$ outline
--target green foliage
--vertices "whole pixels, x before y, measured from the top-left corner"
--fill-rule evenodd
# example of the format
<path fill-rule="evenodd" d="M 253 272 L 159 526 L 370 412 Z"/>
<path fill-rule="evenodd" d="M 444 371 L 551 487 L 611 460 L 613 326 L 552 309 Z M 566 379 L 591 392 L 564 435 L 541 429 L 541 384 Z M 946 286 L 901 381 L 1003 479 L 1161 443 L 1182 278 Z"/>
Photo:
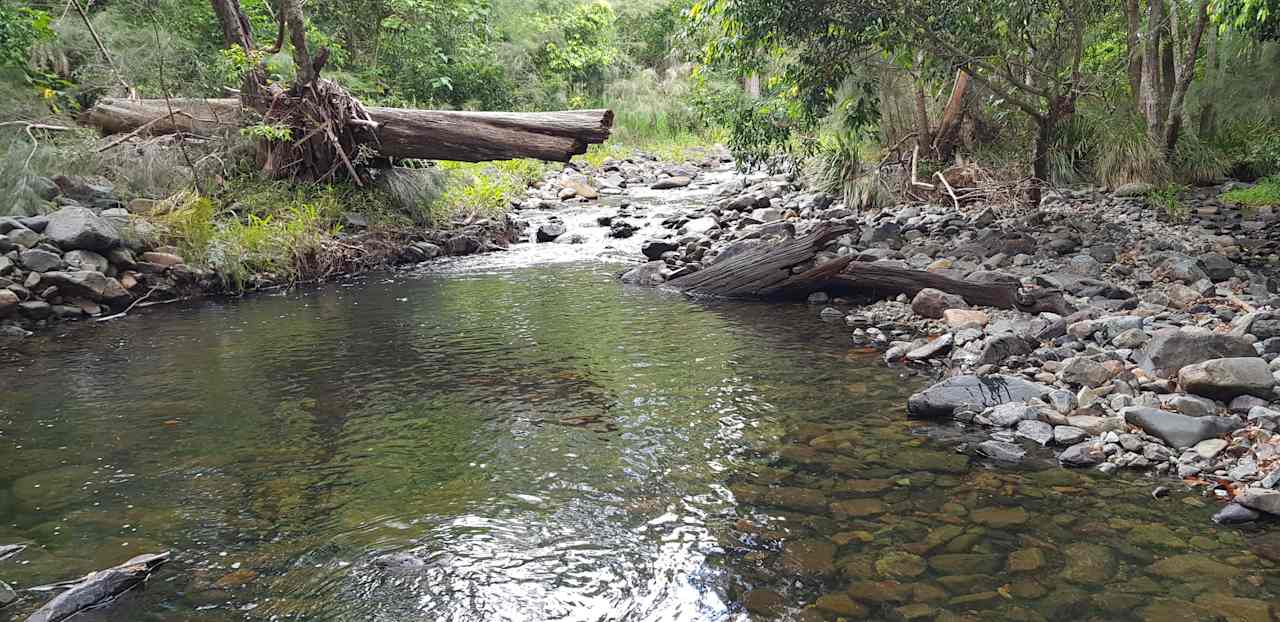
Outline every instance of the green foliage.
<path fill-rule="evenodd" d="M 1213 142 L 1230 163 L 1233 173 L 1249 178 L 1260 177 L 1280 173 L 1280 127 L 1265 120 L 1251 119 L 1239 119 L 1224 124 L 1214 136 Z"/>
<path fill-rule="evenodd" d="M 545 76 L 562 79 L 590 92 L 598 92 L 603 86 L 608 70 L 621 57 L 621 51 L 616 44 L 616 15 L 611 7 L 604 2 L 592 1 L 576 5 L 553 21 L 553 28 L 559 35 L 547 42 L 535 57 L 535 62 Z"/>
<path fill-rule="evenodd" d="M 846 206 L 856 210 L 883 207 L 893 202 L 894 195 L 877 169 L 864 164 L 867 155 L 876 155 L 874 149 L 864 140 L 858 140 L 852 132 L 838 130 L 822 135 L 812 155 L 806 159 L 804 169 L 805 177 L 813 188 L 842 198 Z"/>
<path fill-rule="evenodd" d="M 53 38 L 53 32 L 50 27 L 51 17 L 47 12 L 21 6 L 15 7 L 6 3 L 0 6 L 0 68 L 27 68 L 31 48 L 35 43 Z"/>
<path fill-rule="evenodd" d="M 1174 177 L 1193 185 L 1208 185 L 1220 181 L 1232 168 L 1232 161 L 1223 150 L 1213 144 L 1202 141 L 1195 136 L 1184 134 L 1179 140 L 1173 157 Z"/>
<path fill-rule="evenodd" d="M 1181 201 L 1181 196 L 1189 189 L 1185 186 L 1180 184 L 1168 184 L 1156 188 L 1146 196 L 1146 200 L 1152 206 L 1163 211 L 1174 222 L 1186 222 L 1190 215 L 1189 207 Z"/>
<path fill-rule="evenodd" d="M 1096 125 L 1097 161 L 1094 178 L 1105 187 L 1114 188 L 1132 182 L 1158 183 L 1170 177 L 1162 147 L 1152 141 L 1139 119 L 1133 119 Z"/>
<path fill-rule="evenodd" d="M 1251 207 L 1280 207 L 1280 175 L 1263 179 L 1253 186 L 1234 189 L 1223 194 L 1221 200 L 1228 203 Z"/>
<path fill-rule="evenodd" d="M 283 125 L 261 124 L 256 124 L 240 129 L 241 134 L 247 137 L 270 141 L 278 141 L 280 142 L 292 140 L 292 129 Z"/>
<path fill-rule="evenodd" d="M 449 174 L 448 189 L 430 208 L 429 216 L 431 224 L 444 225 L 456 220 L 476 217 L 487 218 L 506 213 L 513 202 L 534 182 L 542 178 L 547 165 L 536 160 L 508 160 L 500 162 L 492 162 L 473 164 L 454 162 L 441 163 L 441 168 Z"/>

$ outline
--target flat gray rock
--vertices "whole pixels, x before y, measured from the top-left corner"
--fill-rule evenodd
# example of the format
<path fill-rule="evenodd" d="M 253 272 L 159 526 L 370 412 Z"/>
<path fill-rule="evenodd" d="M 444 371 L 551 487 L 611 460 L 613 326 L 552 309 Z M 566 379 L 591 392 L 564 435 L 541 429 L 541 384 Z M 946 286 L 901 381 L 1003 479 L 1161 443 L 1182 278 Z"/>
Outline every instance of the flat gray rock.
<path fill-rule="evenodd" d="M 1131 407 L 1123 410 L 1125 421 L 1164 441 L 1171 446 L 1179 449 L 1191 447 L 1204 440 L 1224 435 L 1242 427 L 1243 423 L 1234 417 L 1192 417 L 1153 408 L 1139 407 Z"/>
<path fill-rule="evenodd" d="M 1048 445 L 1054 438 L 1054 430 L 1053 426 L 1046 422 L 1035 420 L 1023 420 L 1017 424 L 1015 432 L 1017 436 L 1028 439 L 1042 446 Z"/>
<path fill-rule="evenodd" d="M 1021 402 L 1042 396 L 1050 392 L 1052 388 L 1017 377 L 997 374 L 980 377 L 970 374 L 951 377 L 911 396 L 908 401 L 908 415 L 920 418 L 941 418 L 951 416 L 957 408 L 966 407 L 978 410 L 1012 402 Z"/>
<path fill-rule="evenodd" d="M 984 455 L 993 459 L 1006 462 L 1019 462 L 1025 457 L 1026 451 L 1020 446 L 1014 443 L 993 440 L 989 440 L 978 444 L 978 451 Z"/>
<path fill-rule="evenodd" d="M 1273 515 L 1280 515 L 1280 491 L 1248 488 L 1234 499 L 1235 503 L 1260 512 Z"/>
<path fill-rule="evenodd" d="M 1229 401 L 1242 395 L 1251 395 L 1262 398 L 1272 397 L 1275 381 L 1267 362 L 1261 358 L 1252 355 L 1251 357 L 1220 358 L 1184 366 L 1178 374 L 1179 384 L 1189 392 L 1224 401 Z"/>
<path fill-rule="evenodd" d="M 1102 443 L 1086 441 L 1070 446 L 1060 454 L 1059 461 L 1062 466 L 1081 468 L 1094 466 L 1102 462 L 1106 457 Z"/>
<path fill-rule="evenodd" d="M 101 252 L 122 245 L 122 238 L 117 226 L 86 208 L 67 206 L 49 215 L 49 220 L 44 235 L 65 250 L 83 249 Z"/>
<path fill-rule="evenodd" d="M 1199 328 L 1170 328 L 1157 331 L 1141 350 L 1135 353 L 1135 359 L 1143 370 L 1162 378 L 1175 378 L 1182 367 L 1217 358 L 1244 357 L 1257 356 L 1252 344 L 1246 337 L 1216 332 Z"/>

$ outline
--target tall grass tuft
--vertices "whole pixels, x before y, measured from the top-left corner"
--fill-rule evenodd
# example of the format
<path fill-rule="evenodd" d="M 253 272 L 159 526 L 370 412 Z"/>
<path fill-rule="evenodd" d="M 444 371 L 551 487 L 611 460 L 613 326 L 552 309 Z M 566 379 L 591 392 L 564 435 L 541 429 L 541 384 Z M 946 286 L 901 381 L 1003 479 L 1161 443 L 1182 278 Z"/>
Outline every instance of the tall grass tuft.
<path fill-rule="evenodd" d="M 1109 188 L 1115 188 L 1130 182 L 1158 183 L 1169 178 L 1170 174 L 1162 148 L 1149 137 L 1144 127 L 1138 121 L 1099 125 L 1097 137 L 1097 161 L 1094 176 L 1098 182 Z"/>
<path fill-rule="evenodd" d="M 894 194 L 879 170 L 865 165 L 867 146 L 850 138 L 846 133 L 838 132 L 821 137 L 814 153 L 804 161 L 803 172 L 811 187 L 826 193 L 841 197 L 847 207 L 856 210 L 870 209 L 890 205 L 895 199 Z"/>
<path fill-rule="evenodd" d="M 1223 150 L 1192 135 L 1185 134 L 1176 146 L 1173 160 L 1174 176 L 1179 180 L 1194 185 L 1209 185 L 1220 181 L 1230 170 L 1232 166 L 1231 160 Z"/>

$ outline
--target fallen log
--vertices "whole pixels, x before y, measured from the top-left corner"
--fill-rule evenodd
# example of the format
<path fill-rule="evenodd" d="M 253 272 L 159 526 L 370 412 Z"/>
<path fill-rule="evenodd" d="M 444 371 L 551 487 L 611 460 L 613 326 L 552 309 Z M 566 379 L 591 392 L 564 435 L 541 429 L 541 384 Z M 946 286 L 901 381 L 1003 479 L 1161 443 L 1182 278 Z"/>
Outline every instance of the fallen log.
<path fill-rule="evenodd" d="M 377 140 L 368 144 L 379 156 L 395 159 L 432 159 L 476 162 L 528 158 L 562 162 L 584 153 L 590 145 L 604 142 L 610 136 L 614 113 L 609 110 L 583 110 L 531 113 L 446 111 L 367 107 L 368 127 L 373 130 Z M 108 134 L 135 132 L 155 135 L 179 132 L 206 134 L 238 130 L 248 122 L 239 99 L 172 99 L 173 115 L 164 100 L 135 100 L 104 98 L 80 115 L 80 122 Z"/>
<path fill-rule="evenodd" d="M 969 304 L 1036 313 L 1047 311 L 1065 315 L 1075 311 L 1057 289 L 1025 289 L 1013 281 L 977 282 L 953 278 L 937 273 L 900 267 L 887 262 L 857 262 L 853 256 L 840 257 L 796 274 L 796 268 L 810 263 L 828 243 L 849 231 L 849 227 L 823 224 L 805 236 L 774 245 L 757 248 L 694 273 L 670 281 L 667 285 L 690 294 L 736 298 L 801 299 L 820 291 L 833 295 L 864 295 L 869 293 L 885 298 L 902 294 L 913 296 L 923 289 L 931 288 L 962 296 Z"/>
<path fill-rule="evenodd" d="M 158 554 L 148 554 L 135 557 L 124 563 L 114 567 L 90 573 L 70 586 L 68 590 L 51 600 L 29 617 L 26 622 L 61 622 L 87 610 L 105 605 L 145 581 L 154 570 L 169 560 L 170 554 L 166 552 Z"/>

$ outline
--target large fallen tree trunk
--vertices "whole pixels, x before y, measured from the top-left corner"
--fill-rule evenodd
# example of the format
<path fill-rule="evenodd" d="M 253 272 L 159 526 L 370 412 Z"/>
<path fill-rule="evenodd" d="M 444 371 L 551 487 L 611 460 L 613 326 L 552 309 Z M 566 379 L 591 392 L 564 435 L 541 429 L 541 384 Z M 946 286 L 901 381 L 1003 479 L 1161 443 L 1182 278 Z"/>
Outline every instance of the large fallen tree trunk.
<path fill-rule="evenodd" d="M 931 288 L 962 296 L 969 304 L 1032 312 L 1050 311 L 1064 315 L 1074 311 L 1056 289 L 1025 289 L 1015 281 L 967 281 L 932 272 L 900 267 L 887 262 L 857 262 L 852 256 L 840 257 L 800 272 L 796 270 L 809 264 L 828 243 L 849 231 L 847 226 L 820 225 L 811 233 L 779 244 L 757 248 L 689 275 L 672 280 L 668 285 L 691 294 L 741 298 L 784 299 L 802 299 L 817 291 L 837 295 L 874 293 L 886 298 L 902 294 L 913 296 L 923 289 Z"/>
<path fill-rule="evenodd" d="M 552 161 L 566 161 L 585 152 L 590 145 L 604 142 L 610 135 L 614 114 L 609 110 L 588 110 L 526 113 L 446 111 L 366 107 L 376 139 L 369 144 L 380 156 L 393 159 L 439 159 L 471 162 L 530 158 Z M 241 103 L 238 99 L 172 99 L 173 115 L 164 100 L 133 100 L 104 98 L 81 115 L 80 122 L 97 128 L 106 134 L 130 133 L 155 134 L 182 132 L 206 134 L 237 129 L 246 125 Z"/>

